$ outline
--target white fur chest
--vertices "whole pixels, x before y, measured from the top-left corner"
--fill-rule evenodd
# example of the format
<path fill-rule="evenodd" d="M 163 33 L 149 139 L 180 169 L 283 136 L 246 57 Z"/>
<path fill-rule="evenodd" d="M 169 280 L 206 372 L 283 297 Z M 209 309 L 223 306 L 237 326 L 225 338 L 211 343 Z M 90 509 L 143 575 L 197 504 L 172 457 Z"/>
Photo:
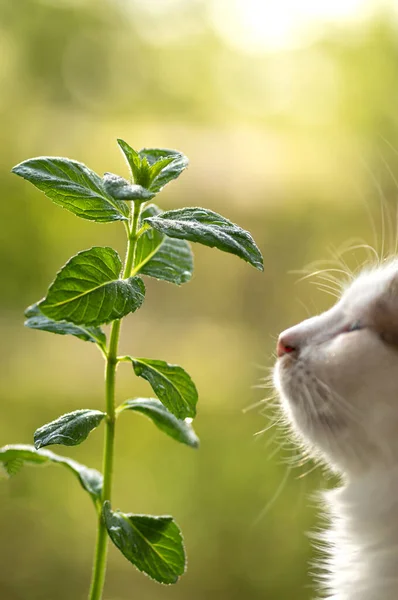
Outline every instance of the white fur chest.
<path fill-rule="evenodd" d="M 398 600 L 398 467 L 381 472 L 370 472 L 366 476 L 349 482 L 342 488 L 325 494 L 325 499 L 331 519 L 331 527 L 319 536 L 329 556 L 324 565 L 326 573 L 322 578 L 322 583 L 325 589 L 328 600 Z"/>

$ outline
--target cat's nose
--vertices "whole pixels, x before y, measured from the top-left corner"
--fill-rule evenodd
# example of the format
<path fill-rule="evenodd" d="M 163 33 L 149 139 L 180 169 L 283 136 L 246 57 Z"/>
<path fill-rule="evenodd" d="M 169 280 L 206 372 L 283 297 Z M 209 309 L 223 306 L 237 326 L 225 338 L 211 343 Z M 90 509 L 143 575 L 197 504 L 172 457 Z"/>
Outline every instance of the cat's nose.
<path fill-rule="evenodd" d="M 292 337 L 286 332 L 282 332 L 279 337 L 277 344 L 277 353 L 278 359 L 286 354 L 295 352 L 297 349 L 297 342 L 293 341 Z"/>

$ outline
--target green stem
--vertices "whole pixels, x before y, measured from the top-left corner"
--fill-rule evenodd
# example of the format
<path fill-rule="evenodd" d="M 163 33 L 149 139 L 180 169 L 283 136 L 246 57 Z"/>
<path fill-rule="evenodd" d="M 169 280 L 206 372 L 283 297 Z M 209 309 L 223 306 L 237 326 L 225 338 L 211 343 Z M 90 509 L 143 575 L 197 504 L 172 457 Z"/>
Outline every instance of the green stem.
<path fill-rule="evenodd" d="M 115 411 L 115 388 L 116 372 L 118 361 L 118 347 L 121 325 L 121 319 L 114 321 L 112 325 L 109 344 L 109 349 L 106 355 L 105 384 L 105 399 L 107 416 L 106 420 L 103 459 L 103 485 L 101 509 L 105 501 L 111 501 L 113 470 L 115 427 L 116 418 Z M 97 537 L 91 585 L 88 600 L 101 600 L 104 585 L 106 569 L 108 537 L 106 527 L 102 515 L 102 510 L 99 510 L 97 530 Z M 123 278 L 129 278 L 133 267 L 136 247 L 138 237 L 137 235 L 141 205 L 135 204 L 130 228 L 128 228 L 128 242 L 123 274 Z"/>

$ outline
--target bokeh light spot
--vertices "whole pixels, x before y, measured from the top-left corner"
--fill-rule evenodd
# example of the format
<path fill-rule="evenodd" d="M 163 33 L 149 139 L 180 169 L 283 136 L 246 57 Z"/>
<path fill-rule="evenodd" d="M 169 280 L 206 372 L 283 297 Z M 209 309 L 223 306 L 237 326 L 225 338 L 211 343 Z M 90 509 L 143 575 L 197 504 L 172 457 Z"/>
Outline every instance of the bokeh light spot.
<path fill-rule="evenodd" d="M 340 21 L 356 17 L 361 13 L 366 14 L 376 4 L 367 0 L 336 0 L 323 2 L 318 0 L 212 0 L 209 5 L 211 17 L 215 30 L 227 44 L 240 51 L 252 53 L 274 52 L 293 48 L 312 41 L 314 34 L 314 24 L 321 30 L 323 25 L 331 21 Z"/>

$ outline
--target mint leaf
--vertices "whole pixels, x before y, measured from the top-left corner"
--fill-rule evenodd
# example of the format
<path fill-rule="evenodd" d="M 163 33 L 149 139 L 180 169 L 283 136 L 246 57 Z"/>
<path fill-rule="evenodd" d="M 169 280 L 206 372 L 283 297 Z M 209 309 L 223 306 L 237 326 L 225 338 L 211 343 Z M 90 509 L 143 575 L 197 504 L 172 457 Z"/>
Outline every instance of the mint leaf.
<path fill-rule="evenodd" d="M 85 409 L 81 409 L 63 415 L 55 420 L 42 426 L 35 431 L 34 436 L 34 445 L 37 450 L 46 446 L 56 444 L 71 446 L 77 445 L 84 441 L 92 430 L 97 427 L 107 414 L 97 410 Z"/>
<path fill-rule="evenodd" d="M 153 217 L 146 218 L 145 221 L 158 231 L 173 238 L 185 239 L 193 242 L 197 242 L 210 247 L 215 247 L 226 252 L 234 254 L 253 265 L 256 269 L 263 270 L 263 261 L 262 256 L 250 233 L 242 229 L 217 213 L 200 207 L 188 207 L 180 209 L 168 211 Z"/>
<path fill-rule="evenodd" d="M 29 181 L 54 202 L 81 218 L 99 222 L 110 222 L 120 220 L 127 220 L 129 213 L 129 207 L 122 201 L 116 200 L 106 192 L 101 177 L 80 162 L 60 157 L 38 157 L 24 161 L 13 168 L 12 172 Z"/>
<path fill-rule="evenodd" d="M 133 149 L 125 141 L 118 139 L 117 141 L 126 159 L 135 183 L 142 186 L 155 194 L 161 190 L 165 185 L 179 176 L 189 163 L 188 158 L 180 152 L 169 149 L 147 148 L 142 149 L 138 152 Z"/>
<path fill-rule="evenodd" d="M 139 277 L 132 277 L 126 280 L 119 279 L 122 267 L 122 263 L 116 251 L 108 247 L 94 247 L 88 250 L 82 251 L 72 257 L 58 273 L 54 281 L 49 288 L 46 298 L 39 303 L 39 308 L 44 315 L 57 321 L 65 320 L 77 325 L 96 326 L 118 319 L 139 308 L 143 302 L 145 291 L 145 285 Z"/>
<path fill-rule="evenodd" d="M 105 502 L 103 508 L 103 515 L 109 536 L 114 544 L 131 563 L 151 578 L 163 584 L 172 584 L 177 582 L 180 576 L 185 573 L 186 561 L 182 535 L 177 525 L 171 516 L 157 516 L 126 514 L 119 511 L 112 511 L 109 502 Z"/>
<path fill-rule="evenodd" d="M 150 398 L 136 398 L 127 400 L 118 407 L 117 412 L 118 413 L 128 410 L 139 412 L 150 418 L 157 427 L 172 438 L 191 447 L 196 448 L 199 446 L 199 440 L 188 420 L 183 420 L 179 419 L 169 412 L 166 408 L 158 399 Z"/>
<path fill-rule="evenodd" d="M 117 142 L 126 160 L 130 170 L 132 176 L 135 183 L 139 185 L 141 163 L 141 159 L 139 155 L 131 146 L 121 139 L 117 139 Z"/>
<path fill-rule="evenodd" d="M 27 319 L 24 324 L 25 326 L 30 328 L 49 332 L 62 335 L 72 335 L 85 341 L 96 343 L 103 348 L 106 346 L 106 337 L 103 331 L 98 327 L 87 327 L 74 325 L 66 321 L 55 321 L 45 316 L 40 310 L 37 303 L 28 307 L 25 312 Z"/>
<path fill-rule="evenodd" d="M 135 184 L 131 184 L 125 179 L 111 173 L 105 173 L 103 179 L 104 189 L 114 198 L 120 200 L 146 202 L 156 195 L 140 185 Z"/>
<path fill-rule="evenodd" d="M 138 152 L 141 159 L 146 159 L 150 166 L 150 182 L 149 189 L 154 192 L 159 192 L 166 184 L 175 179 L 187 168 L 189 161 L 187 157 L 180 152 L 169 149 L 158 149 L 144 148 Z"/>
<path fill-rule="evenodd" d="M 63 465 L 75 475 L 84 489 L 88 492 L 96 504 L 100 500 L 102 488 L 102 475 L 97 470 L 89 468 L 69 458 L 58 455 L 48 450 L 36 450 L 33 446 L 20 444 L 8 445 L 0 448 L 0 462 L 11 476 L 17 463 L 21 467 L 24 463 L 35 464 L 57 463 Z"/>
<path fill-rule="evenodd" d="M 163 405 L 174 415 L 180 419 L 196 416 L 196 405 L 198 398 L 196 387 L 191 378 L 180 366 L 168 363 L 164 361 L 144 358 L 131 358 L 135 374 L 147 380 Z"/>
<path fill-rule="evenodd" d="M 190 280 L 193 272 L 193 256 L 189 243 L 183 240 L 169 238 L 160 232 L 152 228 L 149 228 L 142 233 L 137 242 L 134 273 L 138 273 L 180 285 Z M 142 213 L 141 220 L 160 214 L 161 210 L 155 204 L 151 204 L 146 207 Z"/>

